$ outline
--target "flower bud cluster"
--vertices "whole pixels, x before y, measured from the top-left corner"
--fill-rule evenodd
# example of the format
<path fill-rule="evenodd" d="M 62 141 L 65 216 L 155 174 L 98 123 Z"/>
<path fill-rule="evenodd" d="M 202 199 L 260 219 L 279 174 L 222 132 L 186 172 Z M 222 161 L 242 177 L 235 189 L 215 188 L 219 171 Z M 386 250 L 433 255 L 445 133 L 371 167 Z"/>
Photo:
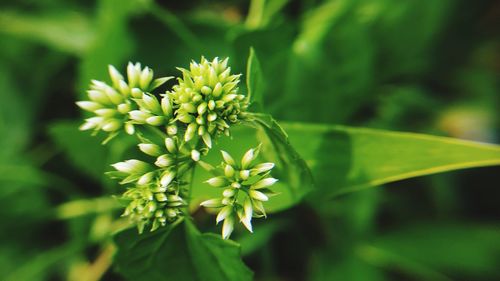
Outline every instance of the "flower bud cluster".
<path fill-rule="evenodd" d="M 140 141 L 138 147 L 150 161 L 132 159 L 113 164 L 115 171 L 107 173 L 112 177 L 119 179 L 121 185 L 128 185 L 122 197 L 127 203 L 123 216 L 129 217 L 137 226 L 141 233 L 146 227 L 153 231 L 184 216 L 186 211 L 188 192 L 185 176 L 211 147 L 214 140 L 222 134 L 229 135 L 229 128 L 244 119 L 249 100 L 239 92 L 240 75 L 233 75 L 228 65 L 228 59 L 220 60 L 216 58 L 210 62 L 203 57 L 199 63 L 193 61 L 188 70 L 179 68 L 183 75 L 172 88 L 164 94 L 152 93 L 160 86 L 173 77 L 153 78 L 153 72 L 149 67 L 142 68 L 140 64 L 128 63 L 126 78 L 113 67 L 109 65 L 110 84 L 93 79 L 88 92 L 89 100 L 76 102 L 78 106 L 96 115 L 87 119 L 79 129 L 109 132 L 108 140 L 114 137 L 122 130 L 131 135 L 136 135 Z M 204 201 L 203 206 L 221 208 L 216 222 L 224 221 L 223 237 L 228 238 L 233 230 L 236 219 L 240 220 L 248 230 L 252 231 L 251 221 L 253 217 L 266 216 L 262 202 L 267 201 L 269 196 L 273 194 L 268 188 L 277 181 L 268 175 L 275 164 L 267 163 L 256 165 L 252 164 L 258 155 L 259 147 L 246 152 L 240 163 L 236 163 L 229 154 L 223 152 L 224 162 L 222 166 L 225 175 L 207 180 L 210 185 L 224 188 L 221 198 Z M 161 135 L 161 140 L 147 140 L 143 132 L 153 132 L 155 136 Z"/>
<path fill-rule="evenodd" d="M 173 77 L 164 77 L 153 80 L 153 72 L 149 67 L 142 68 L 139 63 L 134 64 L 129 63 L 127 69 L 127 83 L 124 76 L 111 65 L 108 67 L 109 75 L 112 81 L 111 85 L 101 81 L 96 80 L 92 80 L 90 88 L 87 92 L 89 100 L 76 102 L 78 106 L 87 111 L 91 112 L 96 115 L 86 119 L 80 130 L 93 130 L 97 132 L 101 130 L 110 133 L 111 137 L 115 136 L 119 131 L 123 129 L 129 134 L 134 134 L 134 123 L 130 120 L 135 121 L 129 113 L 135 112 L 137 108 L 143 104 L 133 100 L 136 99 L 142 100 L 146 96 L 150 96 L 146 92 L 154 90 Z M 156 124 L 157 120 L 150 120 Z"/>
<path fill-rule="evenodd" d="M 178 79 L 178 84 L 167 94 L 171 99 L 176 109 L 176 119 L 187 126 L 184 135 L 185 142 L 200 137 L 208 148 L 212 148 L 212 138 L 217 136 L 223 133 L 229 136 L 229 128 L 231 124 L 236 123 L 242 119 L 242 114 L 247 108 L 248 102 L 244 95 L 240 94 L 238 86 L 240 75 L 231 75 L 230 69 L 227 65 L 228 59 L 220 61 L 216 58 L 210 62 L 203 57 L 200 63 L 192 62 L 189 70 L 180 68 L 179 69 L 182 73 L 183 77 Z"/>
<path fill-rule="evenodd" d="M 221 166 L 223 172 L 223 176 L 213 177 L 206 181 L 209 184 L 214 187 L 223 188 L 222 197 L 208 200 L 201 203 L 202 206 L 210 208 L 218 208 L 219 212 L 216 218 L 216 223 L 224 221 L 222 229 L 222 237 L 227 240 L 233 231 L 235 222 L 238 220 L 251 232 L 253 231 L 251 222 L 252 218 L 266 217 L 263 202 L 268 201 L 269 197 L 276 194 L 269 189 L 278 180 L 271 177 L 270 173 L 274 166 L 274 163 L 267 163 L 253 164 L 260 150 L 260 146 L 249 150 L 244 155 L 240 162 L 236 162 L 227 152 L 221 150 L 224 161 Z"/>

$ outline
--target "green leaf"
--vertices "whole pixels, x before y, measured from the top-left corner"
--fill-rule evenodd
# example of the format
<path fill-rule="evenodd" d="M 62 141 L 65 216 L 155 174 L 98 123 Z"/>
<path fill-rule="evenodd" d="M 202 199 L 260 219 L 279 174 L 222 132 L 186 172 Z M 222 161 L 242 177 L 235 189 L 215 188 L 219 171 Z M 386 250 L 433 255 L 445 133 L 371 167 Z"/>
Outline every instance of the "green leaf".
<path fill-rule="evenodd" d="M 422 223 L 409 226 L 380 236 L 374 239 L 372 245 L 359 251 L 365 260 L 378 265 L 393 267 L 398 265 L 399 261 L 419 265 L 419 267 L 410 266 L 407 271 L 416 271 L 415 274 L 424 275 L 426 271 L 422 272 L 418 268 L 428 268 L 427 273 L 431 270 L 438 270 L 450 276 L 482 276 L 498 276 L 498 267 L 500 248 L 500 241 L 497 236 L 500 230 L 499 226 L 471 224 L 459 224 L 446 222 L 437 224 L 433 223 L 429 224 Z"/>
<path fill-rule="evenodd" d="M 288 123 L 283 126 L 286 130 L 293 145 L 304 158 L 313 171 L 316 185 L 322 189 L 318 194 L 338 195 L 409 178 L 466 168 L 500 165 L 500 146 L 443 137 L 439 137 L 421 134 L 396 132 L 361 128 L 352 128 L 341 126 L 318 125 L 298 123 Z"/>
<path fill-rule="evenodd" d="M 246 82 L 248 93 L 247 97 L 252 103 L 256 103 L 261 106 L 263 105 L 263 93 L 264 81 L 259 61 L 255 53 L 255 51 L 251 46 L 247 64 L 247 68 L 246 72 L 247 72 Z"/>
<path fill-rule="evenodd" d="M 62 149 L 70 161 L 80 170 L 95 179 L 101 179 L 106 168 L 107 158 L 108 153 L 106 147 L 100 144 L 99 138 L 91 136 L 89 132 L 83 132 L 78 130 L 79 123 L 72 121 L 62 121 L 52 125 L 49 130 L 50 135 L 55 143 Z"/>
<path fill-rule="evenodd" d="M 297 152 L 290 142 L 287 133 L 283 129 L 270 115 L 260 114 L 253 114 L 254 122 L 259 130 L 258 136 L 263 145 L 264 156 L 277 165 L 279 172 L 276 176 L 281 181 L 272 189 L 279 189 L 279 186 L 285 185 L 284 187 L 289 194 L 289 196 L 281 198 L 289 198 L 285 201 L 276 201 L 277 206 L 273 206 L 277 209 L 283 209 L 299 202 L 306 194 L 312 190 L 313 186 L 313 178 L 310 170 L 304 159 Z"/>
<path fill-rule="evenodd" d="M 128 280 L 141 281 L 183 281 L 187 280 L 200 281 L 225 281 L 252 280 L 252 272 L 245 266 L 240 257 L 240 249 L 238 244 L 232 241 L 221 239 L 219 235 L 211 234 L 201 234 L 190 221 L 179 221 L 171 225 L 160 229 L 155 232 L 139 235 L 136 229 L 130 229 L 118 234 L 115 238 L 118 249 L 115 260 L 118 272 Z"/>

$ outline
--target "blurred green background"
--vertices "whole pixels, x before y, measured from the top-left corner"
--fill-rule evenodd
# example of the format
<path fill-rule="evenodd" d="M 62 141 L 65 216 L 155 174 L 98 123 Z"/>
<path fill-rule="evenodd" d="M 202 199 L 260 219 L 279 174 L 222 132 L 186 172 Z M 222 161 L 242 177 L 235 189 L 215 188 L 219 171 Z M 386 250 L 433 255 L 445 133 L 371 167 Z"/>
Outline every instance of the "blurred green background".
<path fill-rule="evenodd" d="M 176 66 L 185 67 L 193 59 L 229 56 L 233 71 L 244 73 L 249 49 L 253 45 L 260 61 L 265 80 L 265 111 L 279 120 L 336 124 L 426 133 L 493 143 L 499 143 L 500 2 L 492 0 L 296 0 L 212 1 L 94 0 L 19 0 L 0 2 L 0 274 L 2 280 L 121 280 L 110 265 L 112 253 L 109 233 L 120 227 L 119 213 L 109 195 L 119 193 L 116 184 L 103 176 L 110 164 L 123 159 L 130 145 L 126 140 L 102 148 L 98 139 L 77 131 L 82 115 L 73 102 L 83 98 L 90 79 L 106 79 L 108 63 L 122 70 L 128 61 L 138 61 L 153 68 L 157 76 L 177 75 Z M 275 215 L 255 227 L 262 229 L 251 236 L 240 236 L 245 261 L 254 272 L 257 280 L 500 280 L 500 168 L 491 167 L 453 172 L 403 181 L 341 197 L 324 206 L 300 205 Z M 326 185 L 330 180 L 326 174 L 318 181 Z"/>

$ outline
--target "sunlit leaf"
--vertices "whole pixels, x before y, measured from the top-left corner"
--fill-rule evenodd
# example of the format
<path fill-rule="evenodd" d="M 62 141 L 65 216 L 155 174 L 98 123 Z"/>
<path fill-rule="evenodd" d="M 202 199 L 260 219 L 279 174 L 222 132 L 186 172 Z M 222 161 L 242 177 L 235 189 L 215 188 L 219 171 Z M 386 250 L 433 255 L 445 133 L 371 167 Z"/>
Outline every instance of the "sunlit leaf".
<path fill-rule="evenodd" d="M 342 194 L 380 185 L 398 180 L 466 168 L 500 165 L 500 147 L 493 145 L 428 135 L 359 128 L 352 128 L 341 126 L 318 125 L 294 123 L 284 123 L 283 127 L 287 133 L 293 146 L 306 161 L 313 171 L 316 183 L 321 190 L 321 196 Z"/>

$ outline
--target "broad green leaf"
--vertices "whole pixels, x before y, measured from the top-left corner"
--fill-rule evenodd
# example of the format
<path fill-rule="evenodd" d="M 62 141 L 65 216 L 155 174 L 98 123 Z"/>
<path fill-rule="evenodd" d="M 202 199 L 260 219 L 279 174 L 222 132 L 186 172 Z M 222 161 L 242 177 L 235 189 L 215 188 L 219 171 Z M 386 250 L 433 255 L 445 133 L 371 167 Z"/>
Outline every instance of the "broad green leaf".
<path fill-rule="evenodd" d="M 108 153 L 107 148 L 100 144 L 100 141 L 98 137 L 91 136 L 89 132 L 78 131 L 79 123 L 74 121 L 62 121 L 52 125 L 49 130 L 50 135 L 55 143 L 61 148 L 62 148 L 65 154 L 74 165 L 74 166 L 95 179 L 101 179 L 107 168 L 106 166 Z"/>
<path fill-rule="evenodd" d="M 316 184 L 320 189 L 321 196 L 334 195 L 351 192 L 403 179 L 460 169 L 485 166 L 500 165 L 500 146 L 462 140 L 421 134 L 396 132 L 361 128 L 352 128 L 341 126 L 319 125 L 295 123 L 286 123 L 283 127 L 289 135 L 291 143 L 304 158 L 313 171 Z"/>
<path fill-rule="evenodd" d="M 155 232 L 139 235 L 136 229 L 130 229 L 118 234 L 115 238 L 118 248 L 115 260 L 118 272 L 128 280 L 141 281 L 183 281 L 187 280 L 200 281 L 225 281 L 252 280 L 252 273 L 241 260 L 239 245 L 233 241 L 221 239 L 217 234 L 201 234 L 190 221 L 180 221 L 172 225 L 161 228 Z"/>
<path fill-rule="evenodd" d="M 435 224 L 424 224 L 420 223 L 382 235 L 373 239 L 372 245 L 359 252 L 369 262 L 386 266 L 398 266 L 398 260 L 419 264 L 421 268 L 426 268 L 444 273 L 449 276 L 487 276 L 491 277 L 498 276 L 497 268 L 500 261 L 500 241 L 498 237 L 500 230 L 498 226 L 489 225 L 445 223 Z"/>
<path fill-rule="evenodd" d="M 258 138 L 263 144 L 264 157 L 275 163 L 279 168 L 280 173 L 277 175 L 280 180 L 276 187 L 283 185 L 289 195 L 281 199 L 287 198 L 291 202 L 280 201 L 279 207 L 275 206 L 278 209 L 283 209 L 299 202 L 305 194 L 312 190 L 313 186 L 313 180 L 311 172 L 306 163 L 297 152 L 290 142 L 287 133 L 283 129 L 271 116 L 262 114 L 254 114 L 255 119 L 253 124 L 256 124 L 259 131 Z"/>
<path fill-rule="evenodd" d="M 252 102 L 254 102 L 263 107 L 263 93 L 264 81 L 260 66 L 259 60 L 258 59 L 253 48 L 250 48 L 250 51 L 247 63 L 247 67 L 246 74 L 247 72 L 246 83 L 248 92 L 246 97 Z"/>

